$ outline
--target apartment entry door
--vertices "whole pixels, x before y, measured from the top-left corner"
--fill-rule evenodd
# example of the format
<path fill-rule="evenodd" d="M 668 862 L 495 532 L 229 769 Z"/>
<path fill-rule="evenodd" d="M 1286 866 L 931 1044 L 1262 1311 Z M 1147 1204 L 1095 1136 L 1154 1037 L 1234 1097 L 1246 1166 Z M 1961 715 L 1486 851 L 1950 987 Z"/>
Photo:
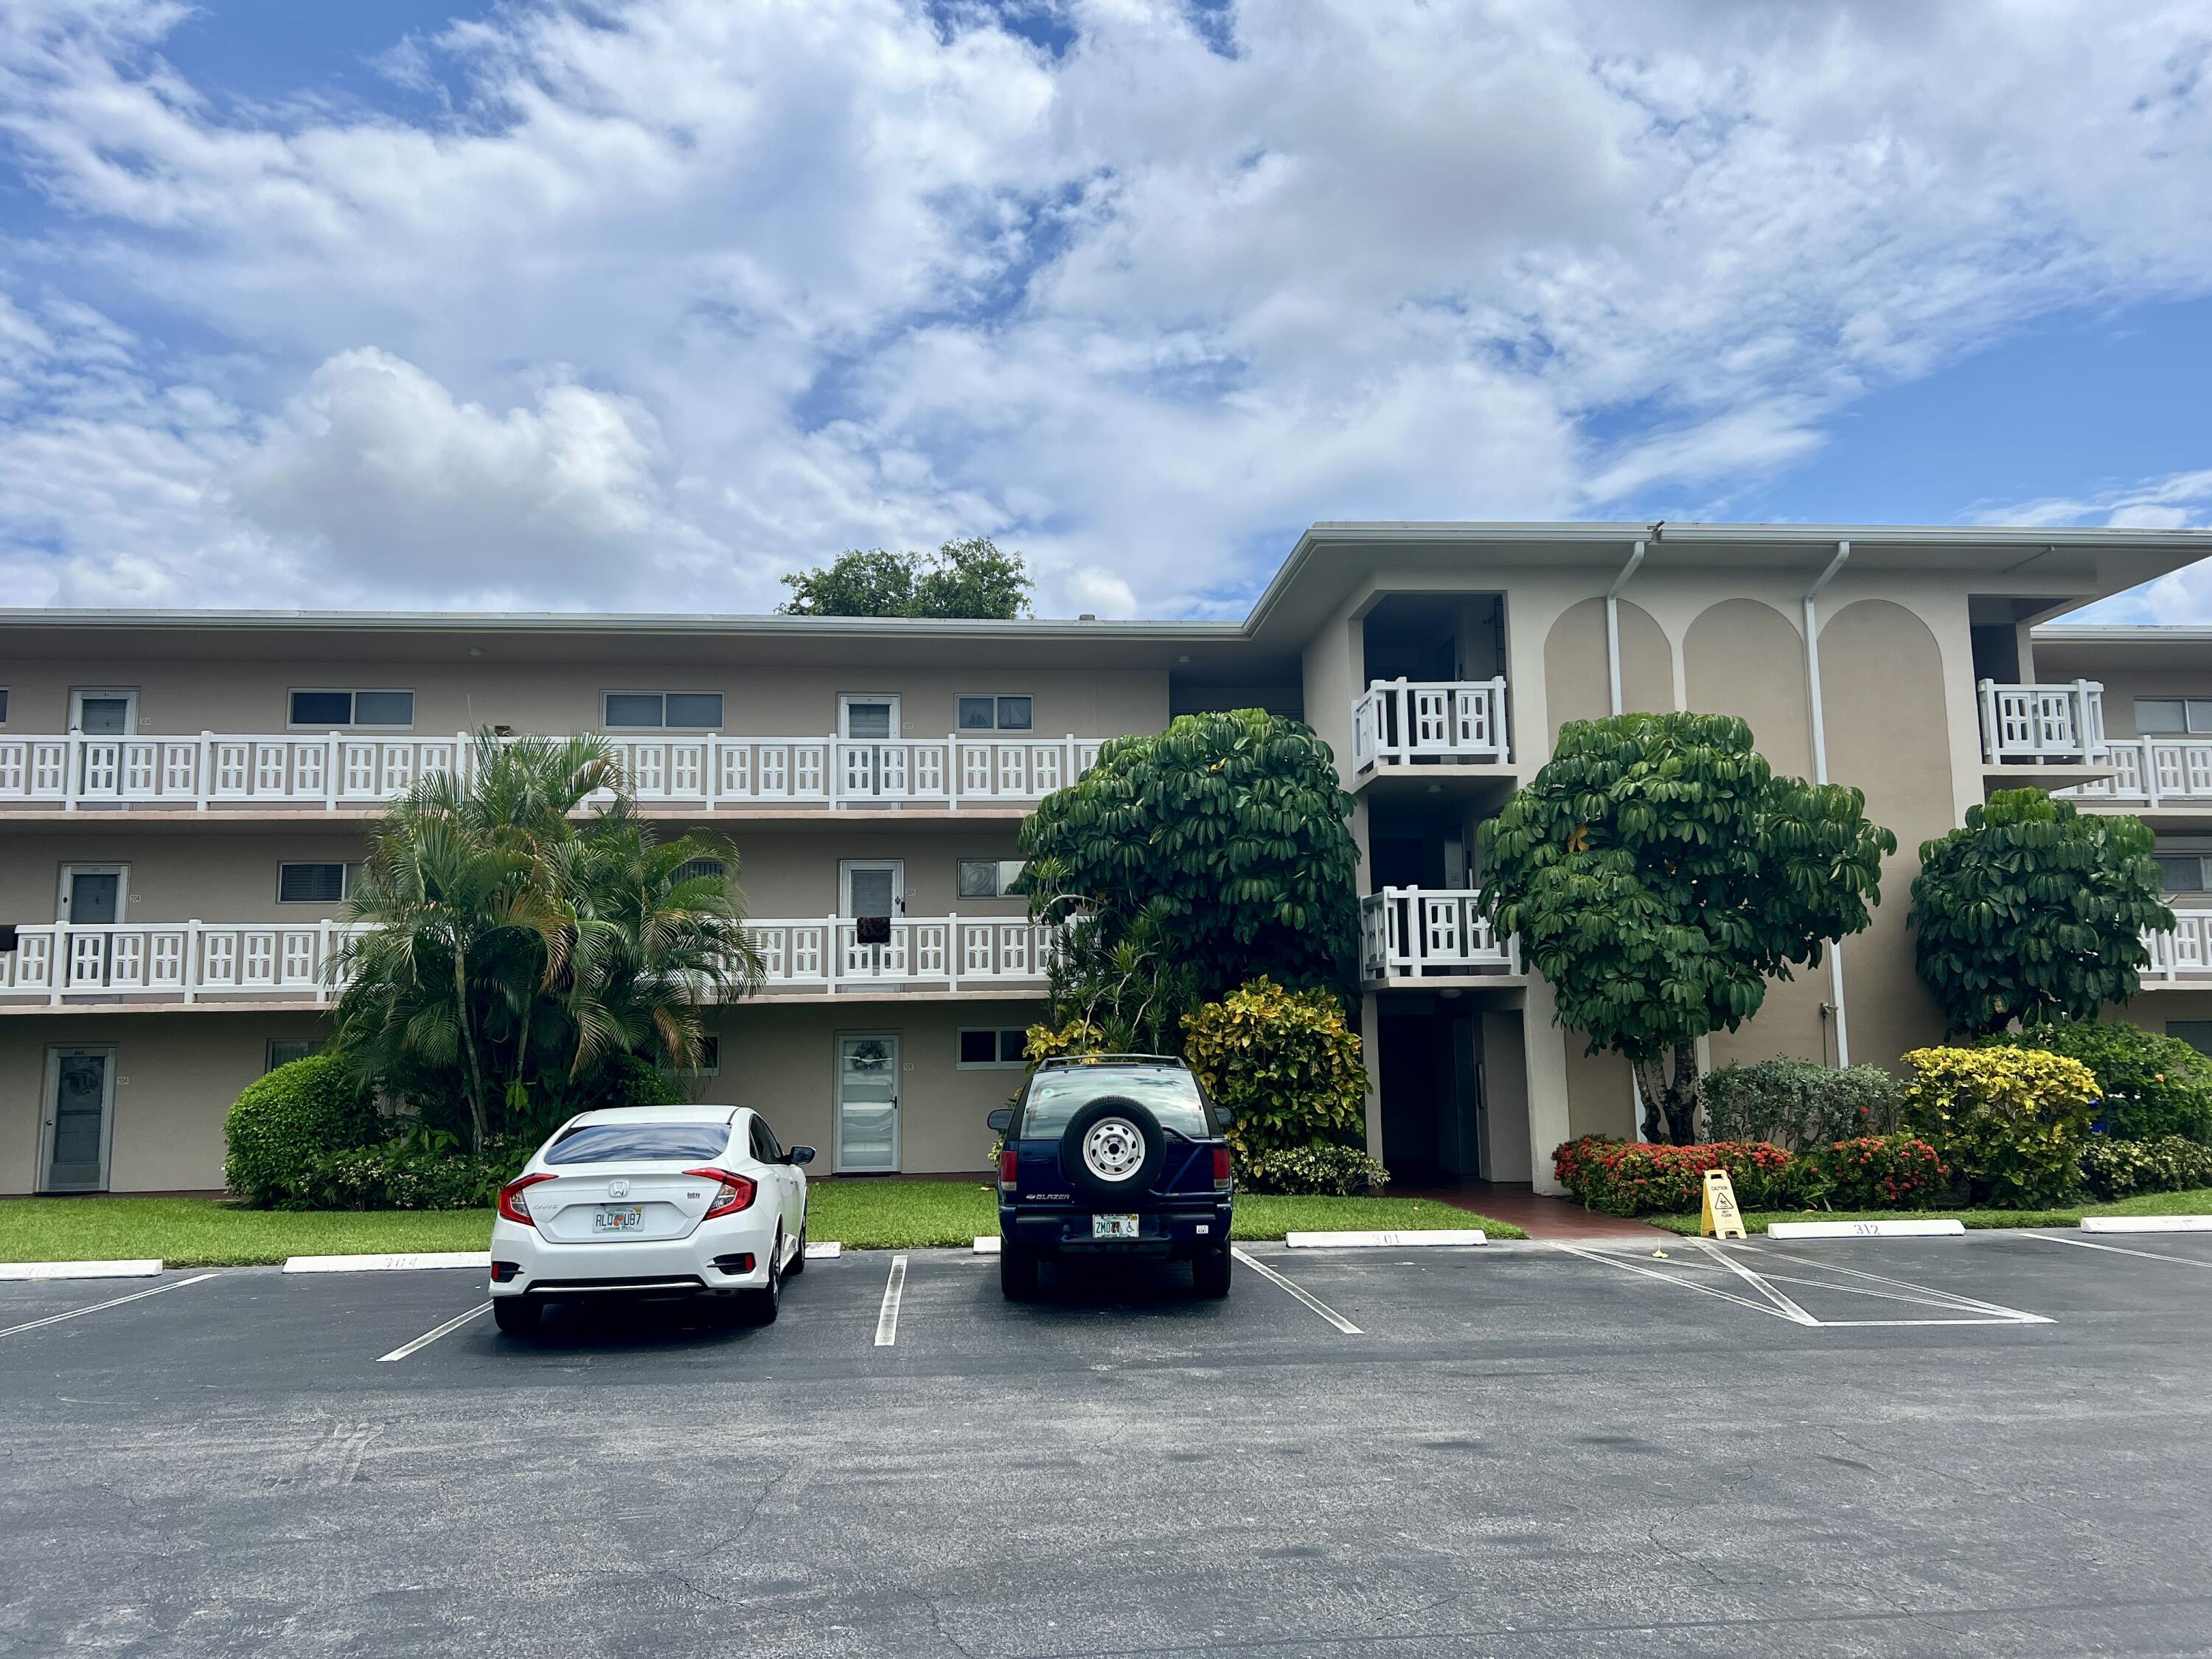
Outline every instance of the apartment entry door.
<path fill-rule="evenodd" d="M 111 1047 L 57 1048 L 49 1051 L 44 1120 L 44 1154 L 41 1191 L 59 1194 L 102 1191 L 106 1188 L 107 1157 L 111 1136 L 117 1050 Z"/>
<path fill-rule="evenodd" d="M 841 798 L 902 797 L 908 793 L 908 751 L 901 740 L 900 698 L 896 695 L 843 694 L 840 698 Z"/>
<path fill-rule="evenodd" d="M 902 1042 L 897 1033 L 844 1034 L 836 1038 L 836 1154 L 835 1169 L 837 1173 L 896 1172 L 900 1166 L 898 1117 Z"/>
<path fill-rule="evenodd" d="M 61 921 L 77 927 L 101 927 L 126 920 L 128 866 L 121 864 L 63 865 L 57 913 Z M 72 988 L 106 985 L 113 951 L 113 937 L 101 933 L 71 935 L 58 968 Z"/>
<path fill-rule="evenodd" d="M 905 974 L 908 942 L 905 933 L 887 925 L 905 914 L 903 860 L 846 860 L 840 862 L 840 914 L 857 925 L 839 930 L 846 943 L 842 972 L 849 976 L 869 975 L 897 978 Z M 872 929 L 856 924 L 872 920 L 882 924 Z"/>

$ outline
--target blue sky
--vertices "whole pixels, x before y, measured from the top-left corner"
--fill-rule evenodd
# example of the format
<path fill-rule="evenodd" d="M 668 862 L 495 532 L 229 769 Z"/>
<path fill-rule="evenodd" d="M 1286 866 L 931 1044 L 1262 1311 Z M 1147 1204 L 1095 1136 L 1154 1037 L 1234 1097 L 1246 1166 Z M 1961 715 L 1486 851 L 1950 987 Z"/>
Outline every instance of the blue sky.
<path fill-rule="evenodd" d="M 860 546 L 988 533 L 1032 558 L 1047 612 L 1236 615 L 1313 519 L 1568 517 L 2184 525 L 2211 523 L 2212 28 L 2199 5 L 1812 1 L 1760 9 L 1648 0 L 1396 7 L 1350 0 L 1035 0 L 1016 10 L 951 0 L 629 0 L 306 6 L 279 0 L 0 0 L 0 578 L 21 599 L 70 604 L 764 608 L 781 572 Z M 2212 621 L 2212 580 L 2195 573 L 2106 608 L 2136 620 Z"/>

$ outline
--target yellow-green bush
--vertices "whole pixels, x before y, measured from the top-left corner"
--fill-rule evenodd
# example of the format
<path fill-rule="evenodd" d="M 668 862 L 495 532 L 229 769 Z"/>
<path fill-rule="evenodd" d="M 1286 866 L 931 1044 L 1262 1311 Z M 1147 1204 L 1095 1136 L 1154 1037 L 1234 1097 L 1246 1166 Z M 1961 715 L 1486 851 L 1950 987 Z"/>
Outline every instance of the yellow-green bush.
<path fill-rule="evenodd" d="M 1286 1155 L 1311 1149 L 1346 1147 L 1358 1153 L 1364 1128 L 1366 1085 L 1358 1037 L 1349 1030 L 1340 1004 L 1324 990 L 1293 992 L 1261 975 L 1184 1018 L 1186 1059 L 1215 1100 L 1234 1115 L 1227 1137 L 1256 1185 L 1266 1186 L 1273 1170 L 1287 1181 L 1298 1178 L 1305 1164 Z"/>
<path fill-rule="evenodd" d="M 1935 1145 L 1957 1176 L 1969 1186 L 1972 1201 L 2008 1207 L 2045 1207 L 2065 1203 L 2079 1181 L 2079 1159 L 2099 1095 L 2095 1076 L 2078 1060 L 2040 1050 L 1939 1048 L 1914 1050 L 1903 1057 L 1911 1073 L 1903 1091 L 1906 1121 Z"/>
<path fill-rule="evenodd" d="M 1077 1017 L 1057 1027 L 1042 1022 L 1027 1027 L 1024 1056 L 1032 1071 L 1042 1060 L 1066 1055 L 1102 1052 L 1104 1045 L 1103 1035 L 1096 1026 Z"/>

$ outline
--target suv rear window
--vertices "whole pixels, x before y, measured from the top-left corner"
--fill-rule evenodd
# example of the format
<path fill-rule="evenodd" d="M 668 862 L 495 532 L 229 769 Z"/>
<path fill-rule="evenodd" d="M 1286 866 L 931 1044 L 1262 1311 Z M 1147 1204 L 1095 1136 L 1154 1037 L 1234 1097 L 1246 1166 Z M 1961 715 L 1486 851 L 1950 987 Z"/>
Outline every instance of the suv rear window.
<path fill-rule="evenodd" d="M 634 1159 L 678 1159 L 710 1158 L 722 1154 L 730 1141 L 730 1131 L 727 1123 L 665 1123 L 629 1124 L 601 1122 L 580 1126 L 562 1135 L 544 1154 L 544 1163 L 554 1166 Z"/>
<path fill-rule="evenodd" d="M 1019 1138 L 1044 1139 L 1059 1137 L 1075 1112 L 1090 1101 L 1109 1095 L 1126 1097 L 1149 1108 L 1164 1127 L 1193 1139 L 1212 1139 L 1217 1133 L 1194 1078 L 1188 1071 L 1165 1066 L 1126 1067 L 1081 1066 L 1039 1073 L 1031 1080 Z"/>

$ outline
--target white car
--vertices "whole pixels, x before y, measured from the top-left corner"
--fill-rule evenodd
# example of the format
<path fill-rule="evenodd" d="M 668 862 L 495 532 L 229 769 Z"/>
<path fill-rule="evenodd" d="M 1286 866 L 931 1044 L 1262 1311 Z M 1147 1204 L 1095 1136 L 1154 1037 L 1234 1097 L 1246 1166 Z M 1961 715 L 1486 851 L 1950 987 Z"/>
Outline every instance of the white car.
<path fill-rule="evenodd" d="M 808 1194 L 803 1168 L 816 1154 L 808 1146 L 783 1150 L 759 1114 L 743 1107 L 697 1105 L 605 1109 L 581 1113 L 557 1130 L 500 1194 L 491 1240 L 491 1296 L 498 1328 L 517 1334 L 535 1328 L 545 1304 L 573 1297 L 709 1296 L 720 1308 L 765 1324 L 777 1316 L 784 1277 L 804 1271 Z"/>

